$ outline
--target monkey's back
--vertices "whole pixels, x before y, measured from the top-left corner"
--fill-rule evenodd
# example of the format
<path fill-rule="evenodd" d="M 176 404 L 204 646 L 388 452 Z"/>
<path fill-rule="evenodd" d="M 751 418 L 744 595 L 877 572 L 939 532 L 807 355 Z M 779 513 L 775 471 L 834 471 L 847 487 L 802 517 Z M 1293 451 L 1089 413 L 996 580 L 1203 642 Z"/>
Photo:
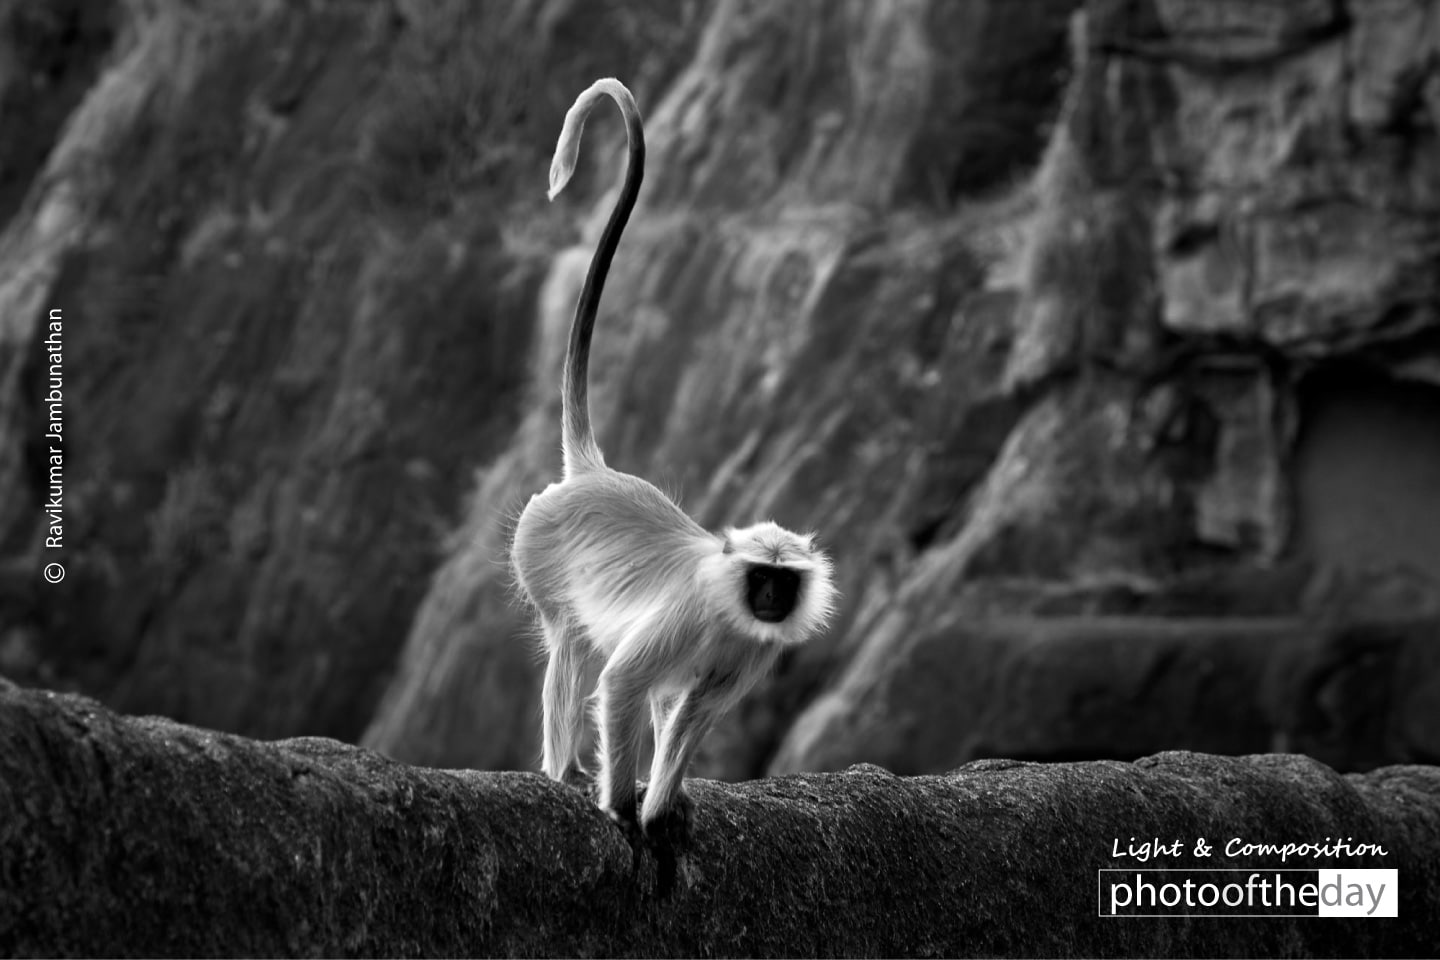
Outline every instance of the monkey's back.
<path fill-rule="evenodd" d="M 722 541 L 695 522 L 654 485 L 638 477 L 607 469 L 589 470 L 552 485 L 530 498 L 516 526 L 510 557 L 518 583 L 543 616 L 554 621 L 577 619 L 586 623 L 613 624 L 617 635 L 662 612 L 654 609 L 654 598 L 677 594 L 670 588 L 677 580 L 692 578 L 700 559 L 721 549 Z M 607 636 L 591 637 L 601 647 L 609 646 Z"/>

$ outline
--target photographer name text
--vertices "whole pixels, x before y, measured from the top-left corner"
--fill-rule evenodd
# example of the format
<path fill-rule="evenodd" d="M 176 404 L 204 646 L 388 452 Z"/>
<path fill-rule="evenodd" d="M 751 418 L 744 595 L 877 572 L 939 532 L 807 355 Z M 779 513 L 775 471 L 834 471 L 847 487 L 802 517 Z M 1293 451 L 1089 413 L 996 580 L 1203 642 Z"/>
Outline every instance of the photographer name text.
<path fill-rule="evenodd" d="M 63 437 L 64 417 L 62 340 L 63 336 L 63 312 L 57 308 L 49 311 L 46 338 L 43 342 L 48 363 L 48 388 L 44 398 L 48 417 L 45 438 L 51 442 L 48 447 L 48 482 L 44 488 L 48 495 L 44 505 L 46 520 L 45 547 L 50 548 L 63 548 L 63 486 L 64 464 Z"/>

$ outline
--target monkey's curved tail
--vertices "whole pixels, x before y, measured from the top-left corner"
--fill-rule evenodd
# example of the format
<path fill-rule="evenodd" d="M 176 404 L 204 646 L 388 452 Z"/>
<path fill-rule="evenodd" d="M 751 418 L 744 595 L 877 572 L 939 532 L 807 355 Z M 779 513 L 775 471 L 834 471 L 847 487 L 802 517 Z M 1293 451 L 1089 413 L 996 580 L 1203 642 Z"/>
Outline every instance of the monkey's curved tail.
<path fill-rule="evenodd" d="M 630 91 L 616 79 L 606 78 L 597 81 L 579 96 L 567 113 L 550 170 L 548 196 L 552 201 L 572 178 L 585 119 L 601 97 L 608 94 L 618 104 L 626 124 L 629 152 L 625 178 L 618 198 L 596 248 L 572 320 L 563 375 L 562 441 L 565 476 L 603 467 L 605 461 L 593 434 L 588 405 L 588 363 L 593 330 L 604 283 L 621 235 L 636 202 L 644 172 L 645 145 L 640 114 Z"/>

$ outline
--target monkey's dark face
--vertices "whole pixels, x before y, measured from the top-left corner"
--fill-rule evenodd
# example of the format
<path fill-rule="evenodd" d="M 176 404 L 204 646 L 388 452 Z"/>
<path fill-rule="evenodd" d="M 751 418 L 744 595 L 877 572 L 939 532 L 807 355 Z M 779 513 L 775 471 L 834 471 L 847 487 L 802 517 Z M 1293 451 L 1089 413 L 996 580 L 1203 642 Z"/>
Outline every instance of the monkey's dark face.
<path fill-rule="evenodd" d="M 795 608 L 801 582 L 801 576 L 792 569 L 762 565 L 751 565 L 747 572 L 747 597 L 750 608 L 756 619 L 768 623 L 777 623 L 786 619 Z"/>

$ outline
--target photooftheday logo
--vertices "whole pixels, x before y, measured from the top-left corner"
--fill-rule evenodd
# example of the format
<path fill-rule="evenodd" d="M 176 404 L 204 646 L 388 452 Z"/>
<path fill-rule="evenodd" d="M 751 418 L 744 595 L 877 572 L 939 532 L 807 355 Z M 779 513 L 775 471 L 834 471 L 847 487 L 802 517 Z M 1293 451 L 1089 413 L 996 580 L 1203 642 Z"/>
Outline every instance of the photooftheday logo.
<path fill-rule="evenodd" d="M 1332 917 L 1398 917 L 1398 870 L 1390 869 L 1281 869 L 1100 869 L 1097 874 L 1098 914 L 1109 917 L 1204 916 L 1244 917 L 1305 916 Z"/>

